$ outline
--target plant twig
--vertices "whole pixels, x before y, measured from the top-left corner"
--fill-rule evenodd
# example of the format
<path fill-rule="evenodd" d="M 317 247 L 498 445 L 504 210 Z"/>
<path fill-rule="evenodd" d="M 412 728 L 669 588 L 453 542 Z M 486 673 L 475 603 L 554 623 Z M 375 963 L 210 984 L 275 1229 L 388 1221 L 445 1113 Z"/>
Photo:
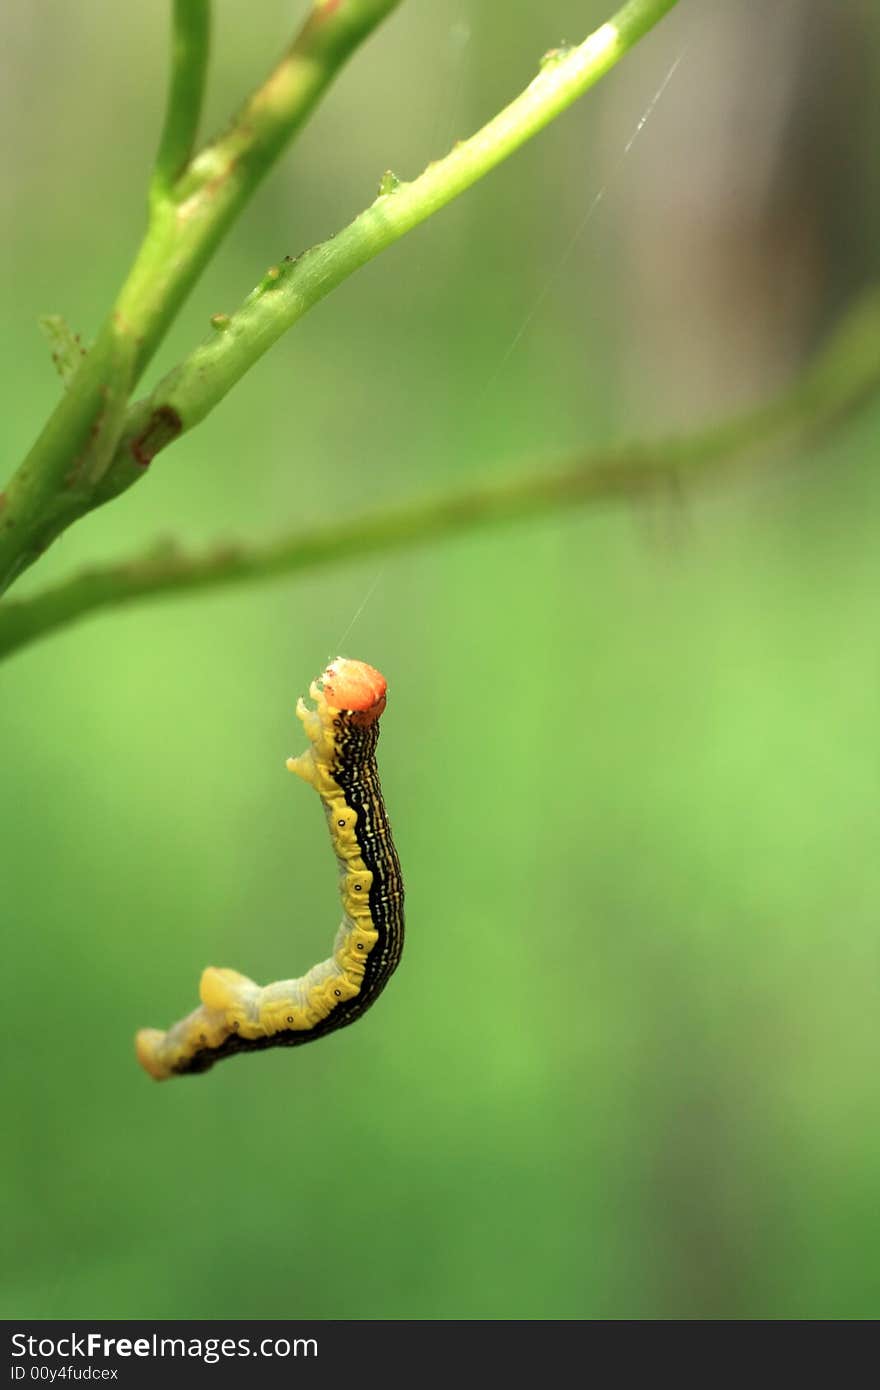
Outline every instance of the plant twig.
<path fill-rule="evenodd" d="M 27 600 L 0 603 L 0 658 L 92 612 L 140 601 L 298 573 L 376 553 L 406 548 L 493 523 L 531 517 L 576 504 L 593 504 L 666 492 L 676 496 L 682 487 L 717 476 L 722 466 L 739 466 L 759 449 L 793 434 L 826 429 L 880 391 L 880 290 L 867 295 L 846 318 L 828 346 L 792 386 L 766 405 L 689 437 L 595 452 L 551 473 L 544 470 L 519 478 L 508 478 L 305 532 L 296 532 L 262 544 L 224 544 L 202 554 L 189 554 L 171 545 L 130 561 L 86 571 Z"/>
<path fill-rule="evenodd" d="M 172 18 L 171 69 L 165 117 L 156 158 L 151 188 L 151 199 L 169 197 L 174 184 L 186 167 L 192 153 L 198 131 L 203 102 L 210 42 L 211 0 L 173 0 Z"/>
<path fill-rule="evenodd" d="M 195 132 L 207 43 L 207 16 L 186 15 L 186 42 L 173 63 L 167 115 L 151 191 L 147 233 L 110 315 L 32 448 L 0 497 L 0 594 L 40 555 L 56 536 L 94 504 L 93 494 L 75 482 L 85 476 L 77 463 L 104 416 L 107 387 L 126 370 L 130 392 L 213 253 L 273 162 L 304 122 L 355 47 L 399 4 L 401 0 L 318 0 L 295 41 L 224 134 L 197 153 L 174 183 L 169 183 L 171 165 Z M 175 19 L 187 8 L 181 0 Z"/>
<path fill-rule="evenodd" d="M 474 184 L 523 145 L 590 88 L 677 2 L 673 0 L 632 0 L 581 44 L 548 52 L 536 77 L 514 101 L 469 139 L 458 142 L 446 157 L 431 164 L 412 182 L 402 182 L 389 173 L 384 177 L 376 201 L 342 231 L 296 258 L 272 267 L 236 313 L 216 319 L 212 336 L 167 375 L 148 398 L 132 406 L 114 461 L 94 498 L 95 506 L 107 501 L 143 477 L 145 468 L 159 451 L 202 420 L 255 363 L 301 317 L 348 276 Z"/>

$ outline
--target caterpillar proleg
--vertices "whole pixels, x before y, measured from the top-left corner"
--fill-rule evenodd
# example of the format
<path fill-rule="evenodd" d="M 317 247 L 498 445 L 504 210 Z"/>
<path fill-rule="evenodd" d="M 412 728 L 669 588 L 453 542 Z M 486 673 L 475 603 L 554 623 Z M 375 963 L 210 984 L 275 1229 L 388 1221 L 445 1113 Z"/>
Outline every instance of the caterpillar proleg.
<path fill-rule="evenodd" d="M 305 752 L 287 761 L 287 767 L 315 788 L 323 803 L 338 868 L 343 915 L 331 956 L 300 977 L 261 986 L 232 969 L 207 967 L 200 981 L 201 1006 L 167 1031 L 141 1029 L 136 1036 L 136 1053 L 143 1067 L 156 1079 L 206 1071 L 217 1061 L 237 1053 L 307 1043 L 355 1021 L 378 997 L 400 960 L 404 937 L 403 883 L 381 792 L 375 757 L 380 717 L 386 705 L 386 681 L 376 670 L 359 661 L 338 657 L 310 687 L 313 710 L 300 698 L 295 709 L 310 743 Z"/>

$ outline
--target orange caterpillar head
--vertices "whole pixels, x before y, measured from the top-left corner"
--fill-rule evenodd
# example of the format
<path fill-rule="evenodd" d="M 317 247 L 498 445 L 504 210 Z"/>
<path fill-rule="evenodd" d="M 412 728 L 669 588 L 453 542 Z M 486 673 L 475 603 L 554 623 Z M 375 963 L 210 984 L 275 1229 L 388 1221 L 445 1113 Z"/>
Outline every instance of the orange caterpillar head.
<path fill-rule="evenodd" d="M 321 678 L 322 691 L 327 704 L 333 708 L 352 713 L 354 722 L 364 725 L 373 724 L 385 710 L 387 683 L 384 677 L 375 669 L 363 662 L 338 656 L 326 669 Z"/>

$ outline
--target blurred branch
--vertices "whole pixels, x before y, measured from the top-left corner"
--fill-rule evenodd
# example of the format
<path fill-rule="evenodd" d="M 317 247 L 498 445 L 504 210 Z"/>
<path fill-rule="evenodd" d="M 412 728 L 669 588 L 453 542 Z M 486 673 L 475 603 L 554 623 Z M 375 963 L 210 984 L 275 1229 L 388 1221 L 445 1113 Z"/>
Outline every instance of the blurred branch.
<path fill-rule="evenodd" d="M 691 436 L 594 452 L 555 472 L 541 471 L 468 489 L 257 544 L 225 544 L 199 556 L 170 545 L 125 563 L 88 570 L 25 601 L 0 603 L 0 658 L 89 613 L 141 600 L 213 588 L 311 570 L 378 552 L 386 553 L 499 522 L 531 517 L 571 506 L 668 493 L 676 497 L 684 487 L 718 476 L 723 466 L 740 466 L 759 449 L 789 436 L 828 429 L 880 391 L 880 291 L 873 292 L 856 306 L 818 357 L 786 391 L 763 406 Z"/>
<path fill-rule="evenodd" d="M 175 9 L 174 53 L 168 110 L 153 179 L 146 235 L 110 315 L 25 460 L 0 495 L 0 594 L 43 552 L 59 533 L 94 505 L 95 470 L 79 466 L 96 430 L 102 431 L 106 448 L 106 394 L 125 371 L 129 393 L 224 235 L 279 154 L 303 124 L 349 55 L 401 0 L 317 0 L 297 38 L 261 86 L 250 97 L 227 131 L 196 154 L 171 184 L 171 165 L 195 133 L 207 47 L 208 15 L 203 0 L 180 0 Z"/>
<path fill-rule="evenodd" d="M 165 117 L 156 158 L 151 189 L 152 198 L 168 197 L 175 182 L 185 168 L 193 149 L 201 116 L 210 44 L 211 0 L 173 0 L 172 17 L 171 68 Z"/>

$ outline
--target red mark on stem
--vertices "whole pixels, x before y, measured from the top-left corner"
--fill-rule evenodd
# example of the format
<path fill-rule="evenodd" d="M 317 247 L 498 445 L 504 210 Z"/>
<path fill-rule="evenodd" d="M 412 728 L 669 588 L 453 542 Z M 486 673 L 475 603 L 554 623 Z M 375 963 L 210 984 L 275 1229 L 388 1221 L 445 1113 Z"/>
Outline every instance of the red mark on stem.
<path fill-rule="evenodd" d="M 183 428 L 182 422 L 177 412 L 171 406 L 162 406 L 153 412 L 144 430 L 130 442 L 131 453 L 136 463 L 143 467 L 147 467 L 155 456 L 181 433 Z"/>

